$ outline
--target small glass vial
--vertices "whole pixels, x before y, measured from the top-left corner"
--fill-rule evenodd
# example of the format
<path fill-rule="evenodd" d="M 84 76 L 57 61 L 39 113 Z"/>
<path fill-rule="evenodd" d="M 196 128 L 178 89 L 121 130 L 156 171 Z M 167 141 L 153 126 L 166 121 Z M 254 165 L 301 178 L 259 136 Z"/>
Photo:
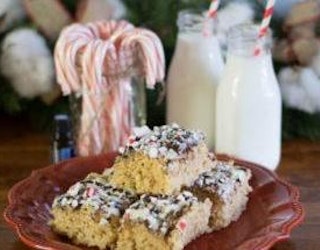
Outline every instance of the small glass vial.
<path fill-rule="evenodd" d="M 208 144 L 210 148 L 214 148 L 215 134 L 216 89 L 220 80 L 224 66 L 224 64 L 218 41 L 215 35 L 215 20 L 207 19 L 204 12 L 192 10 L 184 10 L 179 13 L 177 23 L 179 30 L 175 52 L 168 72 L 167 89 L 167 123 L 171 123 L 175 122 L 189 129 L 201 129 L 206 135 Z"/>
<path fill-rule="evenodd" d="M 54 115 L 54 132 L 52 146 L 52 162 L 55 163 L 71 158 L 75 156 L 74 151 L 74 146 L 72 134 L 71 122 L 69 116 L 68 116 L 64 114 Z"/>
<path fill-rule="evenodd" d="M 257 44 L 258 30 L 258 26 L 252 25 L 241 25 L 232 28 L 229 33 L 228 40 L 228 51 L 226 67 L 220 84 L 217 93 L 217 107 L 216 148 L 216 152 L 226 154 L 260 164 L 272 170 L 276 169 L 280 159 L 281 135 L 281 96 L 270 53 L 271 41 L 270 33 L 260 41 L 261 53 L 254 56 L 254 50 Z"/>

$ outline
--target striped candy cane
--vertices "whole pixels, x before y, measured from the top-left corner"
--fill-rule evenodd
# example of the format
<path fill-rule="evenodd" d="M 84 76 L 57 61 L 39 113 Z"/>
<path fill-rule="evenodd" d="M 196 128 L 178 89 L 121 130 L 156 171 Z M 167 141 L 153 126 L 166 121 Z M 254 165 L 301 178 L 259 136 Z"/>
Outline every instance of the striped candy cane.
<path fill-rule="evenodd" d="M 164 54 L 160 40 L 153 32 L 143 29 L 135 29 L 135 30 L 125 33 L 123 37 L 121 46 L 124 48 L 129 48 L 127 47 L 135 48 L 139 57 L 141 65 L 141 69 L 146 78 L 147 86 L 152 89 L 157 81 L 161 81 L 164 77 L 165 68 L 164 67 L 165 63 Z"/>
<path fill-rule="evenodd" d="M 260 54 L 262 50 L 260 43 L 259 45 L 259 40 L 265 36 L 266 36 L 270 23 L 274 10 L 275 0 L 268 0 L 267 3 L 264 14 L 263 19 L 260 26 L 259 31 L 258 38 L 258 42 L 256 46 L 254 51 L 254 55 L 256 56 Z"/>

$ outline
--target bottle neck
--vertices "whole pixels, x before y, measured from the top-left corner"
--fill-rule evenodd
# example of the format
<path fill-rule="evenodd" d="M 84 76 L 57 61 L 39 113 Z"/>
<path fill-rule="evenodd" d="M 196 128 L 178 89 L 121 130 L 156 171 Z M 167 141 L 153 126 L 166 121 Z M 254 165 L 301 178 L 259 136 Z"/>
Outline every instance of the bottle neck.
<path fill-rule="evenodd" d="M 179 12 L 177 22 L 178 29 L 180 34 L 182 33 L 199 34 L 203 35 L 204 30 L 206 31 L 207 35 L 208 36 L 212 36 L 216 31 L 216 20 L 212 19 L 213 18 L 208 19 L 205 12 L 200 10 L 186 9 L 188 10 L 183 10 Z"/>
<path fill-rule="evenodd" d="M 267 81 L 271 83 L 272 82 L 276 82 L 276 76 L 274 70 L 271 54 L 270 52 L 265 52 L 258 54 L 260 55 L 255 55 L 251 53 L 245 54 L 238 53 L 238 51 L 229 51 L 226 61 L 225 74 L 227 75 L 231 75 L 234 79 L 238 79 L 238 83 L 242 85 L 250 85 L 254 82 L 259 83 L 263 83 Z"/>
<path fill-rule="evenodd" d="M 237 56 L 242 57 L 253 57 L 257 58 L 261 57 L 265 58 L 268 57 L 272 57 L 270 52 L 272 40 L 271 39 L 271 31 L 269 30 L 267 34 L 263 37 L 258 39 L 259 26 L 255 25 L 250 25 L 246 24 L 244 25 L 239 25 L 231 28 L 228 34 L 228 54 Z M 259 53 L 257 54 L 254 53 L 257 48 L 259 49 Z"/>
<path fill-rule="evenodd" d="M 235 71 L 247 74 L 254 74 L 257 72 L 264 71 L 269 72 L 273 74 L 274 72 L 271 54 L 270 53 L 262 54 L 258 55 L 260 56 L 245 56 L 234 53 L 228 53 L 226 61 L 226 65 L 227 69 L 234 73 L 233 71 Z"/>

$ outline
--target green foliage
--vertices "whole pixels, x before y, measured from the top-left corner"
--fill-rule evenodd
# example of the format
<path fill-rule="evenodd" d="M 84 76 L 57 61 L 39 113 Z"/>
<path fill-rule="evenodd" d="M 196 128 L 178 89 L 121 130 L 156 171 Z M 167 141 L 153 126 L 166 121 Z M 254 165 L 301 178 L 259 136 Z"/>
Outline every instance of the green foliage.
<path fill-rule="evenodd" d="M 168 1 L 158 0 L 150 1 L 128 0 L 124 0 L 125 4 L 127 5 L 129 10 L 129 14 L 128 18 L 133 24 L 149 28 L 158 34 L 162 40 L 167 53 L 171 56 L 174 47 L 176 34 L 177 29 L 175 23 L 177 12 L 177 1 L 170 0 Z"/>
<path fill-rule="evenodd" d="M 70 13 L 75 13 L 77 4 L 81 1 L 77 0 L 63 0 L 63 3 L 64 5 Z"/>
<path fill-rule="evenodd" d="M 55 105 L 50 106 L 43 104 L 43 103 L 40 99 L 36 99 L 27 103 L 26 105 L 26 109 L 25 113 L 28 115 L 30 122 L 34 128 L 35 128 L 39 130 L 48 130 L 52 129 L 52 123 L 54 115 L 60 113 L 69 113 L 69 103 L 67 98 L 63 97 L 61 97 L 56 103 Z"/>
<path fill-rule="evenodd" d="M 5 112 L 11 114 L 15 114 L 21 112 L 23 108 L 21 99 L 19 97 L 14 91 L 8 83 L 3 80 L 5 79 L 0 78 L 0 112 Z"/>
<path fill-rule="evenodd" d="M 205 8 L 209 5 L 210 1 L 206 0 L 154 0 L 150 1 L 130 0 L 124 0 L 124 2 L 128 8 L 129 12 L 129 16 L 128 17 L 129 21 L 136 25 L 148 28 L 154 31 L 161 39 L 165 48 L 166 58 L 169 62 L 172 56 L 176 40 L 177 32 L 177 28 L 176 21 L 179 10 L 187 8 Z"/>
<path fill-rule="evenodd" d="M 283 118 L 282 135 L 283 139 L 290 139 L 300 137 L 306 138 L 312 140 L 320 140 L 320 114 L 309 114 L 295 109 L 285 108 L 283 110 Z"/>

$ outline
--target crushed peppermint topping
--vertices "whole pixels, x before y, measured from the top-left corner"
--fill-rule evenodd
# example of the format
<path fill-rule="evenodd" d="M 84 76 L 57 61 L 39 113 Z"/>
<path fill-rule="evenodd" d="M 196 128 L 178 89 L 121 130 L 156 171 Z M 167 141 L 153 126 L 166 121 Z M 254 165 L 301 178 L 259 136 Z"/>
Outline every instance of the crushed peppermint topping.
<path fill-rule="evenodd" d="M 177 228 L 182 232 L 186 229 L 187 225 L 187 224 L 186 220 L 182 219 L 178 222 Z"/>
<path fill-rule="evenodd" d="M 241 185 L 251 177 L 249 170 L 242 168 L 233 166 L 224 162 L 218 162 L 215 168 L 211 170 L 200 175 L 200 176 L 195 182 L 195 186 L 207 189 L 215 193 L 224 200 L 228 199 L 232 193 L 237 187 L 237 186 Z"/>
<path fill-rule="evenodd" d="M 136 195 L 130 191 L 117 188 L 109 184 L 101 178 L 90 178 L 76 183 L 69 188 L 67 192 L 55 198 L 52 207 L 54 208 L 56 207 L 78 209 L 81 207 L 90 207 L 93 209 L 93 213 L 97 213 L 101 214 L 99 224 L 103 225 L 108 224 L 108 219 L 113 216 L 121 216 L 126 208 L 133 202 L 137 199 Z"/>
<path fill-rule="evenodd" d="M 163 195 L 142 195 L 140 199 L 131 205 L 125 212 L 123 219 L 128 220 L 137 221 L 145 223 L 148 228 L 153 231 L 159 232 L 160 234 L 165 235 L 175 222 L 182 214 L 182 213 L 196 202 L 199 200 L 188 191 L 184 191 L 178 195 L 173 196 Z M 177 228 L 184 229 L 186 225 L 181 225 L 181 221 Z"/>
<path fill-rule="evenodd" d="M 176 159 L 181 158 L 181 154 L 182 155 L 195 146 L 199 145 L 204 139 L 204 135 L 202 132 L 184 129 L 176 124 L 166 125 L 159 127 L 155 126 L 152 131 L 145 126 L 140 128 L 136 128 L 135 132 L 129 139 L 127 144 L 123 147 L 119 149 L 119 153 L 123 155 L 127 155 L 134 151 L 135 152 L 141 152 L 147 155 L 151 158 L 165 157 L 165 159 L 172 160 Z"/>

